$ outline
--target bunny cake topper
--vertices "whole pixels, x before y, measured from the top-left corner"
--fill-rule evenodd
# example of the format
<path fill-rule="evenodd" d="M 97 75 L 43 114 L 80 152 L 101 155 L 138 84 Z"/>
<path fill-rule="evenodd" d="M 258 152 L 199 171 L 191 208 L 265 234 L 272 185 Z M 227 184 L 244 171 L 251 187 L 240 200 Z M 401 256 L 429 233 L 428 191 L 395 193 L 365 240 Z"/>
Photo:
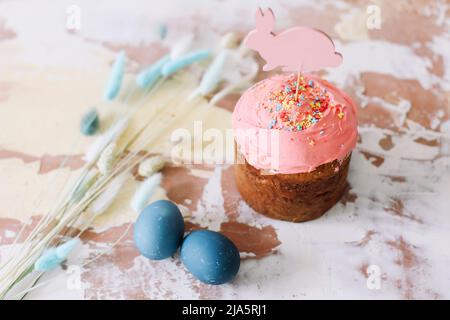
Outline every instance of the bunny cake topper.
<path fill-rule="evenodd" d="M 256 13 L 256 29 L 252 30 L 244 40 L 244 44 L 249 48 L 258 51 L 262 58 L 266 61 L 266 65 L 262 66 L 264 71 L 269 71 L 281 66 L 283 71 L 309 72 L 321 69 L 327 67 L 335 67 L 341 64 L 342 60 L 342 54 L 335 52 L 334 44 L 330 37 L 323 32 L 312 28 L 297 26 L 286 30 L 277 35 L 272 32 L 275 25 L 275 18 L 271 8 L 263 10 L 259 8 Z"/>

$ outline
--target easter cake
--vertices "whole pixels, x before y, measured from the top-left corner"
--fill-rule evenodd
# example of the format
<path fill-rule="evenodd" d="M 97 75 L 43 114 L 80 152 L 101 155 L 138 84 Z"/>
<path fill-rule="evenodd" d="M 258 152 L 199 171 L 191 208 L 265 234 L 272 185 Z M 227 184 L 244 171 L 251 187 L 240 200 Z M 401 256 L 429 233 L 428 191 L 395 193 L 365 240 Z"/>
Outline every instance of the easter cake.
<path fill-rule="evenodd" d="M 321 67 L 337 66 L 342 60 L 342 56 L 334 51 L 334 43 L 322 32 L 304 27 L 291 28 L 278 35 L 273 34 L 274 18 L 270 9 L 265 11 L 259 10 L 256 16 L 257 29 L 250 32 L 245 41 L 250 48 L 258 50 L 267 63 L 262 69 L 271 70 L 280 65 L 286 71 L 298 71 L 294 73 L 279 74 L 259 82 L 245 92 L 236 104 L 232 117 L 232 124 L 235 138 L 238 163 L 235 167 L 235 172 L 237 187 L 244 200 L 257 211 L 272 218 L 296 222 L 308 221 L 320 217 L 339 200 L 346 188 L 351 153 L 357 142 L 357 125 L 356 106 L 346 94 L 326 81 L 310 73 Z M 289 50 L 294 54 L 288 55 L 275 52 L 277 45 L 279 50 Z M 298 48 L 292 45 L 285 45 L 286 41 L 290 44 L 300 43 Z"/>
<path fill-rule="evenodd" d="M 298 100 L 290 93 L 296 80 L 296 75 L 277 75 L 258 83 L 242 95 L 235 108 L 232 120 L 240 160 L 235 169 L 237 186 L 243 198 L 257 211 L 273 218 L 298 222 L 314 219 L 319 217 L 337 202 L 345 190 L 347 174 L 352 150 L 356 144 L 357 132 L 356 107 L 344 93 L 325 81 L 311 75 L 306 75 L 300 78 L 300 90 Z M 257 133 L 261 141 L 248 136 Z M 276 141 L 278 145 L 260 142 L 265 141 Z M 269 135 L 268 139 L 261 139 L 265 135 Z"/>

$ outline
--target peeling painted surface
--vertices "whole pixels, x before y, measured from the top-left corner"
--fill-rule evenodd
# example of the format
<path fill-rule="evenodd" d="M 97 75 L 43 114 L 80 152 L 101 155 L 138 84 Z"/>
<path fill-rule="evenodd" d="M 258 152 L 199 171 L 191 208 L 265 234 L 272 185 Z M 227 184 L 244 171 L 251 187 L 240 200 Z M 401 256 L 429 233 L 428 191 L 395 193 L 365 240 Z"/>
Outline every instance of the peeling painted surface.
<path fill-rule="evenodd" d="M 25 153 L 3 149 L 2 151 L 0 148 L 0 159 L 18 159 L 24 162 L 24 163 L 37 162 L 39 163 L 39 169 L 38 174 L 44 174 L 57 169 L 62 168 L 68 168 L 72 170 L 76 170 L 81 168 L 84 164 L 84 160 L 82 159 L 82 155 L 58 155 L 54 156 L 46 154 L 39 157 L 33 156 Z"/>
<path fill-rule="evenodd" d="M 17 37 L 17 34 L 11 29 L 7 26 L 6 20 L 2 17 L 0 17 L 0 41 L 2 41 L 15 38 Z"/>

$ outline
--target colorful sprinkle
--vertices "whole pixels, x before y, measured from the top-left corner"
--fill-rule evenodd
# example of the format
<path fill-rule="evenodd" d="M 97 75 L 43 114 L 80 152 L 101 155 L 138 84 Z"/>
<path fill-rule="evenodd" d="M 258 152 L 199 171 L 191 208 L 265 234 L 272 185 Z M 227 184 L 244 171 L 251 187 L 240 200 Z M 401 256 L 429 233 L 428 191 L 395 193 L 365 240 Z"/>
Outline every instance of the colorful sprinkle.
<path fill-rule="evenodd" d="M 276 122 L 276 120 L 274 119 L 272 119 L 271 122 L 270 122 L 268 127 L 270 128 L 268 129 L 271 129 L 275 126 Z"/>
<path fill-rule="evenodd" d="M 329 95 L 319 85 L 315 85 L 314 81 L 300 77 L 298 100 L 295 99 L 295 91 L 297 86 L 296 75 L 292 75 L 283 83 L 279 89 L 272 92 L 261 102 L 260 106 L 271 114 L 271 119 L 267 126 L 268 128 L 281 129 L 288 131 L 302 131 L 317 123 L 323 117 L 323 113 L 332 105 Z M 335 109 L 339 111 L 342 109 Z"/>

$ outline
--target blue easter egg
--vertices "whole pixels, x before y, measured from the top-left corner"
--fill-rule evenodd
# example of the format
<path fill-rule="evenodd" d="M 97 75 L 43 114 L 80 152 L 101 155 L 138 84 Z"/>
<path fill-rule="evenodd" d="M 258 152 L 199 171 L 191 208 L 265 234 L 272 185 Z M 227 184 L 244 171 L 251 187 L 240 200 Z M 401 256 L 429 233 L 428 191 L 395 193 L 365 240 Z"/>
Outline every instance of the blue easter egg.
<path fill-rule="evenodd" d="M 236 276 L 240 266 L 240 260 L 239 251 L 232 241 L 220 233 L 207 230 L 198 230 L 187 235 L 183 241 L 181 248 L 181 259 L 186 268 L 198 279 L 203 282 L 209 284 L 217 285 L 229 282 Z"/>
<path fill-rule="evenodd" d="M 173 203 L 166 200 L 159 200 L 146 206 L 138 218 L 134 225 L 134 241 L 137 248 L 143 256 L 153 260 L 160 260 L 169 257 L 175 253 L 182 241 L 184 233 L 184 221 L 181 213 L 178 207 Z"/>

